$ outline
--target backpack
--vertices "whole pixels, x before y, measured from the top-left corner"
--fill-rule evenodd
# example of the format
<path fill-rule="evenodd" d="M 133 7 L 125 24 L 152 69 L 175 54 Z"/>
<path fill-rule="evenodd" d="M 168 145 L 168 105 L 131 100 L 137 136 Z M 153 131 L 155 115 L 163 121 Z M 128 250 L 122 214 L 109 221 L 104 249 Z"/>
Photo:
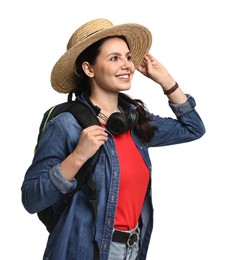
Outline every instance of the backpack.
<path fill-rule="evenodd" d="M 76 192 L 86 185 L 88 191 L 89 201 L 91 202 L 95 217 L 96 217 L 96 210 L 97 206 L 96 197 L 96 185 L 92 178 L 92 173 L 99 157 L 100 149 L 89 159 L 85 162 L 76 175 L 75 178 L 77 181 L 77 185 L 76 189 L 69 193 L 65 195 L 63 199 L 55 204 L 37 213 L 39 220 L 45 225 L 48 232 L 51 233 L 53 230 L 62 213 L 69 203 L 74 193 Z M 68 101 L 57 105 L 52 107 L 45 112 L 39 128 L 39 132 L 35 149 L 36 152 L 42 133 L 45 128 L 47 123 L 52 119 L 61 113 L 66 112 L 70 112 L 77 120 L 83 129 L 94 124 L 99 125 L 101 124 L 95 115 L 88 107 L 76 99 L 73 102 L 72 98 L 72 94 L 69 94 Z"/>

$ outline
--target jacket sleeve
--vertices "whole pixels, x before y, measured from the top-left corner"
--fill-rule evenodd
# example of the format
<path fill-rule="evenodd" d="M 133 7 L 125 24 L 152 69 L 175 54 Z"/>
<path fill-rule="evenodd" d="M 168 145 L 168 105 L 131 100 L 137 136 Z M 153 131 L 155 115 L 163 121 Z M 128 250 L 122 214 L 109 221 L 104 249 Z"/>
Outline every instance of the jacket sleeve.
<path fill-rule="evenodd" d="M 157 115 L 153 115 L 153 119 L 150 123 L 158 128 L 148 146 L 151 147 L 160 146 L 164 146 L 176 144 L 184 143 L 196 140 L 202 137 L 205 133 L 205 127 L 199 115 L 195 109 L 196 103 L 193 97 L 187 94 L 188 99 L 185 103 L 178 105 L 172 104 L 174 103 L 169 102 L 170 107 L 176 116 L 176 118 L 165 117 L 161 117 Z"/>
<path fill-rule="evenodd" d="M 43 133 L 38 147 L 33 159 L 32 163 L 26 172 L 22 185 L 21 189 L 22 193 L 22 202 L 26 210 L 30 213 L 35 213 L 40 211 L 52 205 L 62 198 L 67 193 L 75 189 L 77 182 L 76 180 L 68 181 L 63 175 L 61 171 L 60 164 L 66 157 L 70 152 L 68 148 L 70 146 L 66 143 L 69 141 L 65 133 L 65 129 L 62 129 L 62 126 L 67 128 L 67 124 L 61 124 L 57 121 L 50 121 L 46 127 Z"/>

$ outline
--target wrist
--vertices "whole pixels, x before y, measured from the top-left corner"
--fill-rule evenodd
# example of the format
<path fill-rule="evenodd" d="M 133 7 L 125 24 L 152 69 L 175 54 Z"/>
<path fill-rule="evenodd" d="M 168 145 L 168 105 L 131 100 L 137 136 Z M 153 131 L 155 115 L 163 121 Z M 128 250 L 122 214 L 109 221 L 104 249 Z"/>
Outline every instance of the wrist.
<path fill-rule="evenodd" d="M 87 159 L 85 156 L 85 153 L 83 153 L 78 150 L 77 151 L 77 146 L 76 148 L 69 156 L 71 157 L 72 161 L 76 167 L 80 167 L 84 164 Z"/>
<path fill-rule="evenodd" d="M 177 82 L 175 82 L 175 84 L 171 87 L 165 90 L 163 88 L 163 91 L 165 95 L 169 95 L 174 92 L 175 92 L 175 90 L 179 87 Z"/>
<path fill-rule="evenodd" d="M 165 91 L 169 89 L 174 85 L 176 81 L 171 77 L 167 77 L 169 78 L 164 79 L 160 84 L 164 92 Z"/>

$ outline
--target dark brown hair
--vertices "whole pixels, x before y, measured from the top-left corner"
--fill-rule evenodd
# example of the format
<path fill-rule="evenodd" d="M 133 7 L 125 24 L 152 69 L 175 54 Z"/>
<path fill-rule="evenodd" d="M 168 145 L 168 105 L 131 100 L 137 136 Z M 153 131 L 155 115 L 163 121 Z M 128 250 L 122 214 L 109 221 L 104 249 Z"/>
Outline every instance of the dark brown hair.
<path fill-rule="evenodd" d="M 86 61 L 93 65 L 95 64 L 97 56 L 99 55 L 102 44 L 108 39 L 116 37 L 123 39 L 126 43 L 129 49 L 130 48 L 125 37 L 123 36 L 111 36 L 102 39 L 94 43 L 83 51 L 78 57 L 75 64 L 75 73 L 78 75 L 77 80 L 77 86 L 75 90 L 76 96 L 82 94 L 84 91 L 89 97 L 90 93 L 90 84 L 89 79 L 83 70 L 82 65 L 83 62 Z M 152 118 L 147 109 L 145 105 L 142 100 L 136 99 L 132 99 L 130 96 L 123 93 L 119 93 L 122 99 L 128 103 L 135 105 L 138 112 L 139 116 L 138 122 L 135 128 L 135 132 L 140 139 L 145 143 L 150 141 L 154 134 L 157 129 L 156 127 L 151 125 Z"/>

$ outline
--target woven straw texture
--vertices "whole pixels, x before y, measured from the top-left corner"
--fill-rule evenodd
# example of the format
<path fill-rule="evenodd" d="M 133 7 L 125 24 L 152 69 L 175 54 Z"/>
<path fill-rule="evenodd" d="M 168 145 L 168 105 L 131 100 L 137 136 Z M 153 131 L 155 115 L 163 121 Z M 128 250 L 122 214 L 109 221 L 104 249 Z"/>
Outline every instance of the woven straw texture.
<path fill-rule="evenodd" d="M 149 30 L 145 27 L 141 25 L 132 23 L 117 25 L 114 26 L 109 20 L 105 19 L 96 19 L 86 23 L 80 27 L 74 32 L 69 41 L 67 45 L 67 50 L 60 58 L 55 64 L 51 73 L 51 84 L 53 88 L 57 91 L 61 93 L 68 93 L 72 91 L 76 86 L 76 76 L 74 70 L 75 62 L 80 53 L 93 43 L 103 38 L 110 36 L 116 36 L 121 35 L 125 36 L 128 42 L 132 56 L 132 60 L 136 68 L 140 65 L 144 57 L 149 51 L 151 46 L 152 40 L 152 36 Z"/>

